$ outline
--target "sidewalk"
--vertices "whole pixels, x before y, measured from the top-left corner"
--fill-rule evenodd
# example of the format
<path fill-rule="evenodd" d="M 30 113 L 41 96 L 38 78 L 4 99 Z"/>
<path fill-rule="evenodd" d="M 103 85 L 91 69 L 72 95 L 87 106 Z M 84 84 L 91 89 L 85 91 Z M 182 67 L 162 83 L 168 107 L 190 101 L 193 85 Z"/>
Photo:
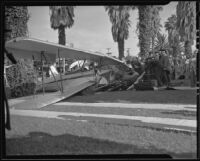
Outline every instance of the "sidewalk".
<path fill-rule="evenodd" d="M 171 110 L 179 110 L 196 111 L 197 109 L 197 105 L 193 104 L 169 104 L 151 103 L 107 103 L 109 102 L 103 103 L 91 103 L 69 102 L 60 102 L 53 104 L 56 106 L 70 106 L 70 107 L 74 106 L 82 108 L 87 107 L 99 108 L 103 107 L 110 108 L 117 108 L 126 109 L 124 108 L 133 109 L 154 109 Z"/>
<path fill-rule="evenodd" d="M 194 87 L 184 86 L 175 86 L 177 87 L 172 87 L 179 90 L 195 90 L 200 89 L 198 87 Z"/>
<path fill-rule="evenodd" d="M 70 112 L 64 112 L 50 111 L 32 110 L 20 110 L 10 109 L 11 115 L 27 116 L 32 117 L 48 118 L 52 118 L 64 120 L 66 120 L 68 119 L 62 116 L 71 116 L 87 120 L 88 117 L 96 118 L 109 119 L 131 120 L 136 121 L 140 121 L 144 123 L 159 124 L 167 125 L 178 126 L 189 127 L 196 128 L 197 121 L 195 120 L 180 119 L 168 118 L 155 117 L 137 116 L 118 115 L 110 114 L 94 114 L 88 113 Z"/>
<path fill-rule="evenodd" d="M 184 86 L 170 86 L 170 88 L 172 88 L 176 90 L 196 90 L 200 88 L 196 87 Z M 154 90 L 166 90 L 166 87 L 159 87 Z"/>

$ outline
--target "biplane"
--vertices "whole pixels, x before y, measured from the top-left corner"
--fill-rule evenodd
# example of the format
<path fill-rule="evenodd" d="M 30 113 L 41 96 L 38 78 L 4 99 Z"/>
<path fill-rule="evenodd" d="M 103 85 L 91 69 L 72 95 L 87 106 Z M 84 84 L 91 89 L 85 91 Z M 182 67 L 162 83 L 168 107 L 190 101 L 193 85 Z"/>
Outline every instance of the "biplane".
<path fill-rule="evenodd" d="M 78 63 L 80 59 L 83 65 L 87 60 L 94 62 L 98 65 L 94 68 L 99 70 L 101 75 L 108 73 L 112 68 L 114 66 L 123 71 L 129 70 L 129 67 L 121 61 L 117 59 L 102 53 L 93 52 L 79 49 L 72 47 L 61 45 L 54 43 L 49 42 L 31 38 L 20 37 L 9 41 L 5 42 L 5 47 L 8 52 L 12 53 L 15 58 L 18 59 L 22 58 L 36 61 L 40 61 L 42 65 L 42 69 L 43 71 L 44 66 L 43 61 L 49 62 L 51 64 L 56 62 L 57 58 L 60 66 L 60 60 L 64 58 L 67 59 L 75 59 Z M 42 77 L 41 81 L 37 82 L 37 86 L 43 89 L 43 94 L 37 95 L 32 99 L 29 97 L 25 97 L 28 98 L 19 102 L 21 103 L 13 104 L 11 99 L 11 104 L 15 107 L 30 106 L 26 108 L 40 108 L 50 104 L 55 103 L 72 95 L 90 86 L 95 84 L 96 76 L 96 70 L 90 70 L 92 71 L 85 70 L 87 71 L 79 71 L 79 72 L 63 74 L 60 72 L 56 75 L 51 71 L 53 77 L 47 78 L 46 79 L 42 71 Z M 49 94 L 45 94 L 45 87 L 52 83 L 56 84 L 59 89 L 59 91 Z"/>

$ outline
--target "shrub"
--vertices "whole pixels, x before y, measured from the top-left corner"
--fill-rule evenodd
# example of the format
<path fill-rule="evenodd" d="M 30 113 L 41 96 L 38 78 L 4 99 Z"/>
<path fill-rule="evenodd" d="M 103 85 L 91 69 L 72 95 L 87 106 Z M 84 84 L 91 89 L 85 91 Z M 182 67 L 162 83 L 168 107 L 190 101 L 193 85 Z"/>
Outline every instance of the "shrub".
<path fill-rule="evenodd" d="M 33 94 L 36 87 L 37 80 L 37 76 L 33 66 L 32 63 L 28 62 L 29 61 L 18 60 L 18 63 L 6 69 L 6 75 L 10 90 L 10 97 L 13 98 L 25 96 Z M 8 88 L 7 89 L 8 91 Z"/>

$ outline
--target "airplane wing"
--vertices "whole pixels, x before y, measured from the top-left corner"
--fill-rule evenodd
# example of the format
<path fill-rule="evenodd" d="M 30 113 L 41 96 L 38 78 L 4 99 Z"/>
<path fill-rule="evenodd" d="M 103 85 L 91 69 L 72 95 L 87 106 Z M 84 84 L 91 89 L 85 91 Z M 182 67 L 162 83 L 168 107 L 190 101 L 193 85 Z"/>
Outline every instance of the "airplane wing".
<path fill-rule="evenodd" d="M 119 69 L 123 71 L 129 70 L 130 69 L 128 65 L 125 64 L 125 63 L 118 59 L 110 56 L 105 55 L 101 65 L 103 66 L 112 65 L 110 66 L 114 65 Z"/>
<path fill-rule="evenodd" d="M 114 65 L 119 66 L 125 69 L 128 69 L 129 67 L 121 61 L 115 58 L 106 55 L 102 53 L 98 53 L 80 49 L 72 47 L 62 45 L 50 42 L 39 40 L 37 39 L 20 37 L 6 42 L 5 47 L 6 45 L 7 50 L 11 52 L 17 57 L 28 58 L 30 58 L 35 57 L 33 58 L 40 60 L 41 58 L 41 54 L 40 56 L 41 51 L 43 51 L 50 57 L 52 61 L 55 61 L 58 51 L 59 53 L 61 58 L 68 58 L 80 60 L 84 60 L 86 59 L 97 62 L 100 62 L 101 66 Z"/>

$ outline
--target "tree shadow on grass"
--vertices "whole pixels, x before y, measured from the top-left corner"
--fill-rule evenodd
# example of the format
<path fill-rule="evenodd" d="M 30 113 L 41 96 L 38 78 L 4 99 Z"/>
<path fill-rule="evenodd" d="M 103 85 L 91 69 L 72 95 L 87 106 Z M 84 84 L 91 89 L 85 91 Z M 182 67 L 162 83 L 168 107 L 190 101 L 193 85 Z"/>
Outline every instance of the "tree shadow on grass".
<path fill-rule="evenodd" d="M 41 132 L 30 132 L 28 136 L 19 138 L 12 138 L 6 139 L 6 152 L 7 156 L 23 156 L 32 155 L 30 156 L 39 155 L 86 155 L 90 154 L 94 155 L 103 154 L 129 154 L 127 155 L 134 154 L 168 154 L 172 157 L 179 158 L 195 158 L 197 155 L 189 153 L 187 154 L 178 154 L 172 153 L 162 149 L 157 149 L 156 147 L 152 146 L 144 148 L 136 146 L 137 145 L 124 144 L 111 141 L 93 138 L 82 136 L 77 136 L 68 134 L 64 134 L 55 136 L 45 133 Z"/>

